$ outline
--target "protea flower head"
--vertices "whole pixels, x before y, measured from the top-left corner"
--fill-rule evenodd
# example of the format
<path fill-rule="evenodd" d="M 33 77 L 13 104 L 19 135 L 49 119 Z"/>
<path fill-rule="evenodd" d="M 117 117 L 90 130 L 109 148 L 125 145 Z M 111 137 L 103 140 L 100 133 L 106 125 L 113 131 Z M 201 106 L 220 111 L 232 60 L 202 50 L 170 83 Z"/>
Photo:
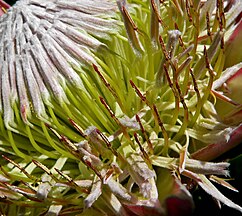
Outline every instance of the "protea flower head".
<path fill-rule="evenodd" d="M 1 115 L 0 130 L 0 150 L 2 156 L 0 170 L 1 215 L 188 215 L 192 214 L 194 205 L 190 188 L 191 182 L 204 190 L 218 202 L 242 212 L 242 208 L 224 196 L 214 185 L 214 181 L 232 190 L 237 191 L 224 178 L 229 178 L 228 162 L 210 162 L 239 143 L 241 136 L 241 120 L 235 117 L 241 115 L 241 106 L 237 96 L 239 85 L 234 83 L 240 75 L 242 66 L 241 59 L 228 63 L 227 57 L 231 55 L 235 33 L 239 27 L 242 4 L 241 0 L 227 1 L 220 0 L 196 1 L 122 0 L 20 0 L 7 11 L 1 0 L 0 35 L 0 111 Z M 223 112 L 225 106 L 230 107 Z"/>

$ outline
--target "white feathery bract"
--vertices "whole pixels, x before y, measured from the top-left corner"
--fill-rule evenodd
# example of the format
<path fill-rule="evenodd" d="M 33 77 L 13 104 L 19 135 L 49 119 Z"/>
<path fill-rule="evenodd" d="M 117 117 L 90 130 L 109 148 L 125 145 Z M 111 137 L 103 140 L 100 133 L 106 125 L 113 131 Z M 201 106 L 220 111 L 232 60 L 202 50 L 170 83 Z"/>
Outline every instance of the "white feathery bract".
<path fill-rule="evenodd" d="M 9 9 L 7 13 L 0 18 L 0 57 L 1 73 L 1 99 L 0 112 L 3 113 L 5 126 L 10 129 L 14 127 L 14 112 L 12 108 L 14 103 L 19 103 L 22 120 L 27 122 L 32 109 L 36 115 L 42 118 L 46 116 L 44 105 L 50 103 L 50 96 L 60 103 L 67 102 L 67 98 L 65 94 L 65 85 L 72 85 L 84 91 L 84 87 L 81 79 L 78 73 L 86 73 L 82 70 L 77 71 L 75 68 L 87 67 L 96 63 L 92 53 L 102 46 L 105 47 L 103 40 L 109 40 L 112 33 L 116 32 L 118 27 L 117 22 L 114 18 L 117 7 L 114 2 L 109 0 L 101 1 L 96 0 L 88 1 L 75 1 L 45 0 L 41 1 L 33 0 L 20 0 L 14 6 Z"/>

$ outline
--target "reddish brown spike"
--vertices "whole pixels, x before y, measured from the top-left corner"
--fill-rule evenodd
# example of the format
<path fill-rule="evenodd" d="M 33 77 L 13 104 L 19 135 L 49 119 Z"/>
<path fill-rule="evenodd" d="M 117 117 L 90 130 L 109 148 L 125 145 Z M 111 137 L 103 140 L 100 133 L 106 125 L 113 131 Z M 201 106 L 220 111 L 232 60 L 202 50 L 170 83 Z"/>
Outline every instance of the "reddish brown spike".
<path fill-rule="evenodd" d="M 96 72 L 99 72 L 98 67 L 94 64 L 92 64 L 93 67 Z"/>
<path fill-rule="evenodd" d="M 36 192 L 33 192 L 31 189 L 31 192 L 25 188 L 25 189 L 15 186 L 9 184 L 5 182 L 2 182 L 2 185 L 6 186 L 6 188 L 7 188 L 14 192 L 22 195 L 28 199 L 36 202 L 42 202 L 44 201 L 37 198 L 33 197 L 34 196 Z"/>
<path fill-rule="evenodd" d="M 215 96 L 221 100 L 231 104 L 235 106 L 239 106 L 241 105 L 237 102 L 224 95 L 223 94 L 218 92 L 215 90 L 211 90 L 211 93 L 215 95 Z"/>
<path fill-rule="evenodd" d="M 139 30 L 138 29 L 138 28 L 132 19 L 127 10 L 123 5 L 122 10 L 123 14 L 126 16 L 132 26 L 135 31 Z"/>
<path fill-rule="evenodd" d="M 72 144 L 70 140 L 66 137 L 61 135 L 61 139 L 60 139 L 65 145 L 65 146 L 68 150 L 69 151 L 77 158 L 79 159 L 90 168 L 101 178 L 101 175 L 95 168 L 91 163 L 91 162 L 84 158 L 82 156 L 75 145 Z"/>
<path fill-rule="evenodd" d="M 135 24 L 126 8 L 125 7 L 124 1 L 118 1 L 118 5 L 121 12 L 124 23 L 125 29 L 126 27 L 126 32 L 132 47 L 137 55 L 141 55 L 143 53 L 143 49 L 140 43 L 139 39 L 136 34 L 137 33 L 143 35 L 143 34 L 138 28 Z"/>
<path fill-rule="evenodd" d="M 102 81 L 108 89 L 109 87 L 110 89 L 110 84 L 109 84 L 101 73 L 98 68 L 94 63 L 93 66 L 93 67 L 96 73 L 98 74 Z"/>
<path fill-rule="evenodd" d="M 64 143 L 66 148 L 74 155 L 78 158 L 79 158 L 78 149 L 68 138 L 62 135 L 61 134 L 61 138 L 60 141 Z"/>
<path fill-rule="evenodd" d="M 74 182 L 72 178 L 71 178 L 67 175 L 63 174 L 59 169 L 55 168 L 54 168 L 57 173 L 62 177 L 68 181 L 69 185 L 74 186 L 74 188 L 78 187 L 78 185 Z"/>
<path fill-rule="evenodd" d="M 131 79 L 130 82 L 131 85 L 135 90 L 137 94 L 140 98 L 140 99 L 146 103 L 147 102 L 146 97 L 142 94 L 138 88 Z"/>
<path fill-rule="evenodd" d="M 99 98 L 102 104 L 103 104 L 110 114 L 110 115 L 115 121 L 118 125 L 122 125 L 121 124 L 118 119 L 117 119 L 115 115 L 109 106 L 106 102 L 104 98 L 100 96 Z"/>
<path fill-rule="evenodd" d="M 169 61 L 170 59 L 169 53 L 167 52 L 164 41 L 161 35 L 159 37 L 159 41 L 161 45 L 161 47 L 166 59 L 166 61 Z"/>
<path fill-rule="evenodd" d="M 118 96 L 115 90 L 105 78 L 101 72 L 95 64 L 93 64 L 93 67 L 96 73 L 97 73 L 101 80 L 109 91 L 110 91 L 113 96 L 116 100 L 122 110 L 125 110 L 125 108 L 122 103 L 122 102 Z"/>
<path fill-rule="evenodd" d="M 146 141 L 147 141 L 150 153 L 153 154 L 153 146 L 144 128 L 141 121 L 140 117 L 137 115 L 136 116 L 136 121 L 138 122 L 141 129 L 141 131 L 144 136 Z"/>
<path fill-rule="evenodd" d="M 86 138 L 86 136 L 80 126 L 73 120 L 69 118 L 68 121 L 69 119 L 69 121 L 80 134 L 83 138 Z"/>
<path fill-rule="evenodd" d="M 221 38 L 221 42 L 220 46 L 223 51 L 225 47 L 224 37 Z"/>
<path fill-rule="evenodd" d="M 125 7 L 123 5 L 122 10 L 122 11 L 124 15 L 127 19 L 128 21 L 131 25 L 134 31 L 135 31 L 141 35 L 143 35 L 143 33 L 139 30 L 137 26 L 131 17 L 129 13 Z"/>
<path fill-rule="evenodd" d="M 176 89 L 175 88 L 170 78 L 170 76 L 167 68 L 165 64 L 164 65 L 164 69 L 167 80 L 169 85 L 172 90 L 175 97 L 175 98 L 179 100 Z"/>
<path fill-rule="evenodd" d="M 221 31 L 225 28 L 226 22 L 224 11 L 224 0 L 217 0 L 217 4 L 219 17 L 219 26 Z"/>
<path fill-rule="evenodd" d="M 176 82 L 176 87 L 179 97 L 179 99 L 183 106 L 184 112 L 184 116 L 182 125 L 177 133 L 173 138 L 173 139 L 177 141 L 182 135 L 183 133 L 184 135 L 185 129 L 186 129 L 188 124 L 189 116 L 188 108 L 186 104 L 181 90 L 179 84 L 177 80 Z"/>
<path fill-rule="evenodd" d="M 200 94 L 197 84 L 194 73 L 193 72 L 191 68 L 190 67 L 189 71 L 193 81 L 194 89 L 197 95 L 198 100 L 200 100 L 201 97 Z"/>
<path fill-rule="evenodd" d="M 151 162 L 149 156 L 141 144 L 139 140 L 136 132 L 135 131 L 134 136 L 135 140 L 139 146 L 140 149 L 142 153 L 145 160 L 150 164 L 151 164 Z"/>
<path fill-rule="evenodd" d="M 211 35 L 210 26 L 210 19 L 208 11 L 206 14 L 206 22 L 207 30 L 207 34 L 210 38 Z"/>
<path fill-rule="evenodd" d="M 216 19 L 218 22 L 219 24 L 220 20 L 220 18 L 219 14 L 220 16 L 219 7 L 219 1 L 217 0 L 216 5 Z"/>
<path fill-rule="evenodd" d="M 26 195 L 28 194 L 21 193 L 22 195 L 26 197 L 26 198 L 35 202 L 39 202 L 41 203 L 44 201 L 37 198 Z"/>
<path fill-rule="evenodd" d="M 226 27 L 226 20 L 224 11 L 224 7 L 222 5 L 220 13 L 220 20 L 219 24 L 220 28 L 220 31 L 223 31 Z M 221 37 L 221 42 L 220 46 L 223 51 L 224 49 L 224 43 L 225 45 L 224 38 L 224 34 L 222 38 Z M 224 0 L 221 0 L 221 4 L 224 5 Z"/>
<path fill-rule="evenodd" d="M 179 35 L 179 45 L 182 47 L 183 51 L 186 50 L 186 47 L 182 39 L 181 35 Z M 179 28 L 176 22 L 174 25 L 176 30 L 179 30 Z M 189 57 L 189 52 L 188 55 Z"/>
<path fill-rule="evenodd" d="M 172 82 L 169 75 L 168 70 L 166 66 L 167 65 L 164 65 L 164 69 L 166 77 L 168 81 L 168 83 L 172 91 L 175 98 L 175 106 L 177 111 L 179 111 L 179 95 L 176 88 L 175 87 Z M 173 123 L 175 124 L 175 123 L 178 113 L 175 115 L 173 115 L 174 121 Z"/>
<path fill-rule="evenodd" d="M 58 178 L 54 176 L 50 170 L 44 165 L 38 161 L 34 160 L 31 161 L 35 164 L 35 165 L 41 169 L 46 173 L 54 180 L 57 182 L 60 182 Z"/>
<path fill-rule="evenodd" d="M 113 176 L 114 172 L 113 168 L 109 168 L 105 174 L 105 175 L 103 179 L 104 184 L 108 182 L 109 179 Z"/>
<path fill-rule="evenodd" d="M 168 154 L 169 143 L 169 139 L 166 129 L 165 129 L 163 124 L 161 120 L 156 106 L 154 105 L 153 104 L 154 117 L 161 129 L 162 135 L 163 133 L 164 143 L 164 147 L 163 152 L 164 154 Z"/>
<path fill-rule="evenodd" d="M 61 140 L 61 135 L 54 129 L 49 125 L 48 124 L 44 124 L 49 128 L 50 131 L 51 129 L 52 133 L 54 133 L 55 136 L 60 140 Z"/>
<path fill-rule="evenodd" d="M 29 188 L 32 192 L 36 193 L 38 191 L 34 190 L 36 189 L 34 188 L 28 183 L 22 180 L 20 180 L 20 182 Z"/>
<path fill-rule="evenodd" d="M 65 148 L 74 156 L 79 159 L 81 159 L 77 148 L 68 138 L 64 136 L 59 134 L 57 131 L 52 128 L 49 128 L 57 137 L 64 145 Z"/>
<path fill-rule="evenodd" d="M 120 127 L 121 128 L 124 135 L 129 141 L 132 146 L 132 142 L 128 133 L 126 130 L 127 129 L 123 126 L 115 115 L 106 102 L 105 99 L 100 96 L 100 98 L 99 96 L 101 102 L 105 107 L 107 109 L 111 116 L 114 120 Z"/>
<path fill-rule="evenodd" d="M 167 28 L 167 27 L 164 22 L 161 18 L 159 14 L 158 9 L 154 1 L 155 0 L 151 0 L 151 5 L 154 12 L 156 16 L 158 21 L 163 27 Z"/>
<path fill-rule="evenodd" d="M 163 129 L 161 130 L 165 129 L 162 127 L 164 127 L 159 115 L 157 108 L 154 104 L 153 106 L 153 108 L 155 115 L 155 120 L 156 118 L 158 125 Z"/>
<path fill-rule="evenodd" d="M 83 161 L 89 168 L 93 170 L 96 175 L 102 180 L 103 179 L 101 174 L 92 164 L 88 159 L 84 158 Z"/>
<path fill-rule="evenodd" d="M 175 22 L 174 26 L 176 30 L 179 30 L 178 24 Z"/>
<path fill-rule="evenodd" d="M 193 1 L 192 0 L 188 0 L 189 2 L 190 9 L 191 8 L 195 7 L 194 6 Z"/>
<path fill-rule="evenodd" d="M 210 66 L 210 64 L 207 51 L 206 46 L 204 46 L 204 53 L 205 59 L 206 67 L 208 70 L 210 74 L 210 76 L 214 77 L 215 75 Z"/>
<path fill-rule="evenodd" d="M 159 22 L 162 24 L 163 22 L 159 14 L 158 9 L 154 1 L 155 0 L 151 0 L 151 5 L 154 12 Z"/>
<path fill-rule="evenodd" d="M 210 28 L 210 19 L 208 11 L 206 14 L 206 19 L 207 31 L 207 35 L 209 36 L 211 43 L 212 41 L 212 36 Z"/>
<path fill-rule="evenodd" d="M 118 153 L 113 149 L 111 144 L 107 138 L 100 130 L 96 129 L 96 131 L 100 136 L 106 145 L 112 152 L 116 157 L 118 157 Z"/>
<path fill-rule="evenodd" d="M 83 193 L 89 194 L 89 190 L 85 189 L 84 189 L 80 187 L 74 182 L 72 178 L 65 174 L 61 171 L 59 169 L 55 168 L 55 171 L 61 176 L 68 181 L 68 184 L 73 187 L 78 191 L 85 192 Z"/>
<path fill-rule="evenodd" d="M 193 20 L 190 9 L 190 5 L 188 0 L 186 0 L 186 9 L 189 20 L 189 22 L 192 22 Z"/>
<path fill-rule="evenodd" d="M 165 63 L 163 67 L 164 67 L 165 74 L 169 85 L 172 90 L 173 90 L 173 84 L 170 78 L 168 70 L 166 65 Z"/>
<path fill-rule="evenodd" d="M 48 123 L 44 123 L 47 128 L 50 128 L 51 127 Z"/>
<path fill-rule="evenodd" d="M 184 110 L 184 122 L 186 122 L 187 123 L 189 115 L 188 114 L 188 108 L 186 104 L 182 93 L 178 82 L 176 82 L 176 88 L 177 88 L 181 103 L 182 103 Z"/>
<path fill-rule="evenodd" d="M 36 180 L 36 178 L 28 173 L 27 171 L 18 164 L 6 156 L 4 155 L 2 155 L 3 158 L 12 164 L 16 167 L 30 179 L 35 180 Z"/>
<path fill-rule="evenodd" d="M 183 96 L 178 82 L 176 80 L 176 88 L 177 88 L 181 103 L 183 104 L 184 109 L 188 110 L 186 109 L 189 109 L 187 107 Z"/>
<path fill-rule="evenodd" d="M 116 99 L 118 99 L 117 93 L 115 91 L 104 77 L 100 71 L 99 71 L 98 67 L 94 64 L 93 63 L 93 67 L 95 71 L 98 75 L 104 84 Z"/>
<path fill-rule="evenodd" d="M 206 68 L 209 69 L 210 69 L 210 66 L 208 58 L 206 46 L 204 46 L 204 50 L 203 53 L 204 51 L 205 60 Z"/>
<path fill-rule="evenodd" d="M 11 178 L 8 173 L 4 170 L 4 169 L 0 164 L 0 169 L 3 174 L 8 178 L 10 179 Z"/>
<path fill-rule="evenodd" d="M 225 21 L 224 10 L 224 6 L 223 8 L 224 3 L 223 0 L 217 0 L 216 5 L 216 19 L 219 24 L 220 31 L 224 31 L 223 30 L 225 27 Z"/>

